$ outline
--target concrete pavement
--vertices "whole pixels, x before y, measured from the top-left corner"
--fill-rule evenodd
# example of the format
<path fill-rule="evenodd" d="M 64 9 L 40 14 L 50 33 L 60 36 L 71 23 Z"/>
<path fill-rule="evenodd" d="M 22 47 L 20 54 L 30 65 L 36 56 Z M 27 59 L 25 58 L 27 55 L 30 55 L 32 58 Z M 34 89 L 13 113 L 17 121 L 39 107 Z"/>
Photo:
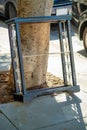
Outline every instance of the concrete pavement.
<path fill-rule="evenodd" d="M 9 70 L 10 66 L 10 48 L 9 43 L 8 30 L 7 25 L 2 21 L 0 21 L 0 71 L 4 70 L 5 71 Z"/>
<path fill-rule="evenodd" d="M 0 105 L 1 114 L 0 119 L 0 127 L 3 128 L 5 129 L 3 130 L 11 130 L 12 128 L 12 127 L 17 130 L 71 130 L 86 130 L 87 128 L 87 112 L 86 110 L 87 106 L 87 102 L 82 102 L 82 97 L 80 99 L 81 94 L 72 98 L 71 97 L 67 95 L 62 93 L 63 94 L 59 94 L 56 96 L 45 96 L 39 97 L 32 101 L 31 103 L 25 104 L 17 102 L 10 103 L 2 105 Z M 87 98 L 87 94 L 83 93 L 82 94 L 83 97 Z"/>

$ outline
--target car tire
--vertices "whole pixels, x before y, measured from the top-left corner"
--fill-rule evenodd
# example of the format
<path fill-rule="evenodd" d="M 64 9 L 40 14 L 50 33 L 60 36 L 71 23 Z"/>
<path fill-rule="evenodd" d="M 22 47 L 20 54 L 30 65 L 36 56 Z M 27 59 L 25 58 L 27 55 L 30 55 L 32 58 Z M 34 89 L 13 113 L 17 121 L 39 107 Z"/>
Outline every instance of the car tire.
<path fill-rule="evenodd" d="M 84 30 L 83 35 L 83 41 L 86 52 L 87 52 L 87 26 Z"/>
<path fill-rule="evenodd" d="M 5 15 L 6 19 L 10 19 L 16 17 L 17 16 L 17 12 L 15 7 L 12 3 L 8 3 L 5 10 Z"/>
<path fill-rule="evenodd" d="M 16 17 L 17 14 L 15 6 L 11 4 L 9 4 L 9 19 Z"/>

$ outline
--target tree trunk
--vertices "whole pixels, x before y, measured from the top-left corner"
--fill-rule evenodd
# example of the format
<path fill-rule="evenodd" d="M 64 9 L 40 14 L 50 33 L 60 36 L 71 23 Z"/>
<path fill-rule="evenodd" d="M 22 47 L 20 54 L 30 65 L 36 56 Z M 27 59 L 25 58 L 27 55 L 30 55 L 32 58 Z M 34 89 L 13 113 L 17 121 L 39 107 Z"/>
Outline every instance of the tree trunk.
<path fill-rule="evenodd" d="M 41 56 L 38 54 L 44 54 L 48 53 L 49 49 L 49 44 L 50 28 L 50 24 L 48 23 L 41 23 L 37 24 L 22 24 L 20 27 L 21 44 L 22 50 L 23 60 L 24 66 L 24 70 L 26 85 L 27 88 L 30 89 L 40 87 L 44 87 L 44 84 L 46 84 L 46 75 L 47 71 L 48 55 L 41 55 Z M 18 9 L 17 13 L 18 17 L 23 17 L 40 16 L 47 16 L 51 15 L 51 12 L 53 0 L 18 0 Z"/>

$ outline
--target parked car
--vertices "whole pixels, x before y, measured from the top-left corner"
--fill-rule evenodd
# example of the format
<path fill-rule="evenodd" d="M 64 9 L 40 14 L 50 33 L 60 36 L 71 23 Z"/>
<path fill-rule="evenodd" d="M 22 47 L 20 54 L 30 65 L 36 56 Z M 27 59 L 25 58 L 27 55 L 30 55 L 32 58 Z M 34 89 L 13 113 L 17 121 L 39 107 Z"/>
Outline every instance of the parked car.
<path fill-rule="evenodd" d="M 6 19 L 12 18 L 17 16 L 17 0 L 0 0 L 0 15 L 4 16 Z M 54 0 L 53 10 L 52 11 L 52 15 L 61 15 L 69 13 L 70 15 L 71 11 L 71 8 L 72 0 Z"/>
<path fill-rule="evenodd" d="M 80 41 L 81 40 L 83 40 L 84 46 L 84 47 L 87 53 L 87 0 L 74 0 L 72 8 L 72 13 L 73 21 L 75 24 L 76 26 L 77 24 L 78 29 L 78 33 Z"/>
<path fill-rule="evenodd" d="M 16 17 L 17 13 L 17 0 L 0 0 L 0 15 L 6 18 L 7 19 L 11 18 Z"/>

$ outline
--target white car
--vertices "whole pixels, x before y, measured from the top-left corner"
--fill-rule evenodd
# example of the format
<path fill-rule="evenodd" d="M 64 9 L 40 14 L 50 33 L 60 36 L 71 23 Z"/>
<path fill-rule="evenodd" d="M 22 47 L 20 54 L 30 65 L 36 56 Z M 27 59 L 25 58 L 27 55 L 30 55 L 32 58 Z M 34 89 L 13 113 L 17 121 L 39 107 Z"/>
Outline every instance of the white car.
<path fill-rule="evenodd" d="M 12 18 L 17 16 L 17 0 L 0 0 L 0 15 L 6 18 L 7 19 Z"/>

